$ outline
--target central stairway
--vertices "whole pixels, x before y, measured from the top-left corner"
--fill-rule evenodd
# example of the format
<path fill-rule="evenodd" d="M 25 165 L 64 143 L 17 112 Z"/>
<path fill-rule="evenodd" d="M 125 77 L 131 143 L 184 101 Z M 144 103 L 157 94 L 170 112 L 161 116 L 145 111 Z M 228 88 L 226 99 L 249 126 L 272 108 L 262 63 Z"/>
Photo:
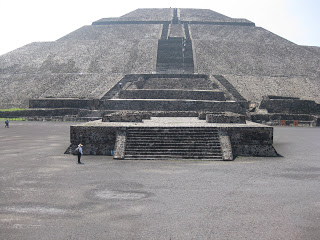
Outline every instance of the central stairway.
<path fill-rule="evenodd" d="M 172 37 L 164 40 L 162 39 L 158 40 L 157 62 L 156 69 L 157 73 L 193 73 L 194 71 L 193 53 L 192 46 L 192 40 L 186 39 L 179 37 Z"/>
<path fill-rule="evenodd" d="M 131 127 L 127 129 L 125 153 L 124 159 L 129 160 L 133 159 L 141 160 L 174 159 L 190 159 L 213 160 L 223 160 L 218 132 L 217 128 L 205 127 L 207 128 L 195 127 L 137 127 Z"/>

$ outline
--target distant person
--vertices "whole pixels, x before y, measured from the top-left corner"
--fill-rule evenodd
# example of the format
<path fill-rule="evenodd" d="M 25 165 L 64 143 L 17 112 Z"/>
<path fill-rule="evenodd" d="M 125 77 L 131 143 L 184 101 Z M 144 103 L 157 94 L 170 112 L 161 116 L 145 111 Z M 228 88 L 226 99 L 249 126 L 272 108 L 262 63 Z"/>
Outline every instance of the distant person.
<path fill-rule="evenodd" d="M 122 89 L 122 84 L 121 81 L 118 85 L 120 90 Z"/>
<path fill-rule="evenodd" d="M 8 128 L 9 128 L 9 120 L 7 118 L 5 121 L 5 127 Z"/>
<path fill-rule="evenodd" d="M 82 164 L 80 160 L 81 158 L 82 153 L 83 155 L 83 151 L 82 146 L 84 146 L 80 143 L 76 149 L 76 151 L 78 158 L 78 164 Z"/>

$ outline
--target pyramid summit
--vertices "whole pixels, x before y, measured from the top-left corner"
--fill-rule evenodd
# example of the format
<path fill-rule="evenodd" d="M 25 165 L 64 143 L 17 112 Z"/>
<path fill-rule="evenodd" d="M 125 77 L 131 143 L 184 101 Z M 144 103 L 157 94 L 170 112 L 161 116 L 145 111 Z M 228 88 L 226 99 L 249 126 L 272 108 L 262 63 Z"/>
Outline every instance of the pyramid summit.
<path fill-rule="evenodd" d="M 215 76 L 222 76 L 235 91 L 245 99 L 252 102 L 260 102 L 265 95 L 292 97 L 320 102 L 319 92 L 320 88 L 320 51 L 318 47 L 301 46 L 293 43 L 260 27 L 256 27 L 254 23 L 244 19 L 235 19 L 210 10 L 204 9 L 166 8 L 162 9 L 139 9 L 117 18 L 103 18 L 94 22 L 90 25 L 82 27 L 53 42 L 35 42 L 0 56 L 0 86 L 3 91 L 0 97 L 0 108 L 23 107 L 28 107 L 30 99 L 72 98 L 77 99 L 102 99 L 126 76 L 132 74 L 203 74 L 210 77 Z M 196 88 L 191 82 L 186 81 L 190 90 Z"/>

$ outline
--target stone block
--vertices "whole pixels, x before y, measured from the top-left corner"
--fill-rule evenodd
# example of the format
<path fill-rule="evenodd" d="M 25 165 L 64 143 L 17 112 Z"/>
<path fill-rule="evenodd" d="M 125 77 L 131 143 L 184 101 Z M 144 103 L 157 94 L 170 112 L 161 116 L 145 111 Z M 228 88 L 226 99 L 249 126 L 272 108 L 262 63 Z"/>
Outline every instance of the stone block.
<path fill-rule="evenodd" d="M 85 155 L 111 155 L 111 150 L 115 150 L 115 145 L 117 128 L 111 127 L 88 126 L 84 125 L 79 125 L 75 126 L 70 126 L 70 137 L 71 147 L 76 146 L 80 143 L 84 145 L 83 150 Z"/>
<path fill-rule="evenodd" d="M 73 108 L 94 109 L 98 107 L 98 103 L 100 103 L 95 99 L 83 99 L 63 98 L 47 98 L 43 99 L 30 99 L 29 102 L 29 108 Z"/>
<path fill-rule="evenodd" d="M 246 123 L 245 116 L 243 115 L 232 113 L 223 113 L 219 114 L 206 114 L 206 122 L 211 123 L 239 123 L 244 124 Z"/>
<path fill-rule="evenodd" d="M 260 106 L 260 108 L 265 109 L 267 109 L 269 113 L 278 113 L 297 114 L 316 114 L 320 113 L 320 104 L 316 104 L 315 101 L 308 100 L 294 99 L 287 99 L 283 98 L 285 99 L 276 99 L 262 100 Z"/>
<path fill-rule="evenodd" d="M 150 114 L 147 112 L 128 111 L 119 111 L 117 112 L 108 114 L 104 116 L 102 121 L 105 122 L 142 122 L 144 118 L 145 119 L 150 119 Z"/>
<path fill-rule="evenodd" d="M 223 92 L 222 91 L 214 90 L 190 90 L 164 89 L 143 89 L 139 90 L 129 90 L 121 91 L 119 94 L 119 98 L 122 99 L 183 99 L 204 100 L 209 100 L 224 101 L 226 100 Z"/>

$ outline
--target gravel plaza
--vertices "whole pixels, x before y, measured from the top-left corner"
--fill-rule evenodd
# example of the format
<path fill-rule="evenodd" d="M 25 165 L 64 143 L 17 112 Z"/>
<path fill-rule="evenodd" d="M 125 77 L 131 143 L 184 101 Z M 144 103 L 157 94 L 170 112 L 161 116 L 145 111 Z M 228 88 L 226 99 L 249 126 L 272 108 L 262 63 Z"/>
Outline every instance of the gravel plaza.
<path fill-rule="evenodd" d="M 81 160 L 85 163 L 78 166 L 76 156 L 64 154 L 70 143 L 69 132 L 74 122 L 20 122 L 11 121 L 10 128 L 0 127 L 0 239 L 183 239 L 319 239 L 320 233 L 320 149 L 320 128 L 274 127 L 274 147 L 282 157 L 240 157 L 232 161 L 170 161 L 114 160 L 109 156 L 83 156 Z"/>

